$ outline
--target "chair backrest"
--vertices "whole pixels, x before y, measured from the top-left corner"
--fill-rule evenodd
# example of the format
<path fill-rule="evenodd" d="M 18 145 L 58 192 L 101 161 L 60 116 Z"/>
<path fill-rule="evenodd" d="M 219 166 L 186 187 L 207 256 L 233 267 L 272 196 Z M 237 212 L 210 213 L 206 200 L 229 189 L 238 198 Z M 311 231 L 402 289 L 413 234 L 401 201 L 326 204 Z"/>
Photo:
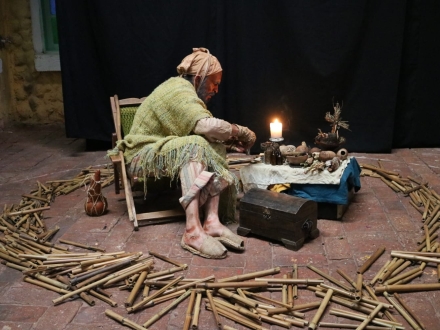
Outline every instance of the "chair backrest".
<path fill-rule="evenodd" d="M 120 140 L 130 131 L 136 111 L 145 99 L 145 97 L 141 98 L 133 98 L 119 99 L 117 95 L 112 96 L 114 97 L 110 97 L 110 101 L 113 115 L 113 119 L 115 127 L 117 140 Z"/>

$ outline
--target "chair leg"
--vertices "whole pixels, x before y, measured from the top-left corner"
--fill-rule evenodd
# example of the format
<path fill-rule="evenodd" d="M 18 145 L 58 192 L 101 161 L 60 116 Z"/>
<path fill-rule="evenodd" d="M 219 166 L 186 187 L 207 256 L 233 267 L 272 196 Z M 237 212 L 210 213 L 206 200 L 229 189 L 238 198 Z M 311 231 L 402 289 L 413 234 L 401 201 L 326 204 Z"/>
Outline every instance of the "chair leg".
<path fill-rule="evenodd" d="M 134 230 L 138 231 L 138 225 L 136 211 L 132 192 L 130 183 L 128 179 L 125 166 L 125 162 L 124 160 L 122 151 L 119 152 L 121 158 L 120 167 L 121 167 L 122 181 L 124 189 L 126 200 L 129 218 L 129 220 L 133 222 L 134 228 Z"/>
<path fill-rule="evenodd" d="M 114 180 L 115 190 L 115 194 L 119 194 L 120 192 L 121 183 L 120 180 L 119 169 L 117 165 L 115 163 L 113 168 L 114 172 Z"/>
<path fill-rule="evenodd" d="M 120 178 L 120 172 L 119 163 L 113 163 L 114 176 L 115 194 L 119 194 L 120 192 L 121 185 Z M 112 136 L 112 147 L 114 148 L 116 145 L 117 138 L 116 133 L 113 133 Z"/>

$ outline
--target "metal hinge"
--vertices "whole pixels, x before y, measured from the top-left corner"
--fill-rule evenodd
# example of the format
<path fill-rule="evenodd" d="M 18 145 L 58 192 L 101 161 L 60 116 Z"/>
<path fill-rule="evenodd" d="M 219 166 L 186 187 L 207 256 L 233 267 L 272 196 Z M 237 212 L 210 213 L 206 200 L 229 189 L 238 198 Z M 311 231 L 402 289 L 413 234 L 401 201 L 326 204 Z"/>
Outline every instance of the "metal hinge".
<path fill-rule="evenodd" d="M 5 48 L 7 43 L 11 44 L 12 42 L 10 38 L 8 37 L 4 37 L 0 35 L 0 49 L 1 49 Z"/>

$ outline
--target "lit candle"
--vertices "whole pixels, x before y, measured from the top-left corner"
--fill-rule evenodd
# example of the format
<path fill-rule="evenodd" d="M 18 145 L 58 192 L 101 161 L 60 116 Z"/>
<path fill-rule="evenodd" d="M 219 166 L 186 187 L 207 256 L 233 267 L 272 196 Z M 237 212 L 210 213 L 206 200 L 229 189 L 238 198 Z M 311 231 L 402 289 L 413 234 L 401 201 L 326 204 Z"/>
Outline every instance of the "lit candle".
<path fill-rule="evenodd" d="M 278 119 L 275 119 L 275 121 L 271 123 L 270 124 L 270 128 L 271 138 L 282 138 L 282 123 L 278 122 Z"/>

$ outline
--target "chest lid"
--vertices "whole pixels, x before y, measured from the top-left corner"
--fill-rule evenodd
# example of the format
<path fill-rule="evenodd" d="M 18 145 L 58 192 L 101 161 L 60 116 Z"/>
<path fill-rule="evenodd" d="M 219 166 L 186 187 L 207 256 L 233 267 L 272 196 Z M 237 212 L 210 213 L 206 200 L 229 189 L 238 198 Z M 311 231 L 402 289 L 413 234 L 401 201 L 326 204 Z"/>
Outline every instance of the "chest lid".
<path fill-rule="evenodd" d="M 298 197 L 258 188 L 252 188 L 244 195 L 240 202 L 240 211 L 256 211 L 260 208 L 266 208 L 284 213 L 295 214 L 304 214 L 317 213 L 317 202 Z"/>

